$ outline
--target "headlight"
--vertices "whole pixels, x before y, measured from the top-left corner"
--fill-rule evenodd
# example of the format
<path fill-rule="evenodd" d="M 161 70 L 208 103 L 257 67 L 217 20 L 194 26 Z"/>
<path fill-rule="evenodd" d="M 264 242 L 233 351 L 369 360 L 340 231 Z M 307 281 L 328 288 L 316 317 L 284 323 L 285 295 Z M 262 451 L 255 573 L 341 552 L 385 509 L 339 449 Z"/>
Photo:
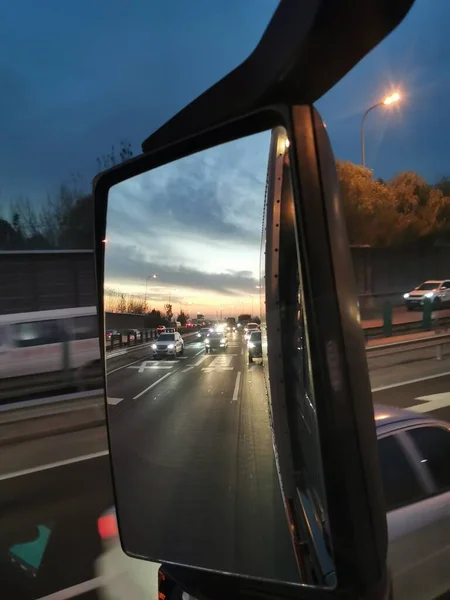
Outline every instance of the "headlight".
<path fill-rule="evenodd" d="M 403 297 L 406 299 L 407 298 L 409 298 L 410 294 L 409 293 L 405 293 Z"/>
<path fill-rule="evenodd" d="M 205 341 L 205 345 L 209 345 L 210 343 L 210 342 L 207 338 Z"/>
<path fill-rule="evenodd" d="M 201 334 L 199 333 L 197 333 L 197 337 L 201 337 Z"/>
<path fill-rule="evenodd" d="M 173 349 L 174 348 L 174 344 L 169 344 L 168 347 L 168 349 Z"/>
<path fill-rule="evenodd" d="M 225 338 L 221 338 L 220 343 L 225 343 L 226 341 L 226 339 Z"/>
<path fill-rule="evenodd" d="M 429 292 L 425 294 L 425 297 L 428 298 L 432 298 L 434 296 L 434 292 Z"/>
<path fill-rule="evenodd" d="M 253 342 L 249 342 L 248 347 L 251 348 L 255 348 L 255 344 Z"/>
<path fill-rule="evenodd" d="M 155 344 L 153 344 L 152 347 L 153 350 L 156 350 L 157 349 L 157 345 Z"/>

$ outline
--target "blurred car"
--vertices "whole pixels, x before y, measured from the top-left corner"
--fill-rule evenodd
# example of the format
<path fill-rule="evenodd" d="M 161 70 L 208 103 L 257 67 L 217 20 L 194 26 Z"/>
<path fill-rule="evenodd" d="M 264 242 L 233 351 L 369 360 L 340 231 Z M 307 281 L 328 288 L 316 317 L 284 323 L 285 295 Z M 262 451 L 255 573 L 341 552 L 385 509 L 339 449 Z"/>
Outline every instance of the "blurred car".
<path fill-rule="evenodd" d="M 166 328 L 164 325 L 159 325 L 156 329 L 156 330 L 158 334 L 165 332 Z"/>
<path fill-rule="evenodd" d="M 260 331 L 260 326 L 256 323 L 252 322 L 247 324 L 244 329 L 244 338 L 247 342 L 249 340 L 250 336 L 253 331 Z"/>
<path fill-rule="evenodd" d="M 106 329 L 105 335 L 106 341 L 111 341 L 112 337 L 120 335 L 119 331 L 114 329 L 108 329 L 107 331 Z"/>
<path fill-rule="evenodd" d="M 262 358 L 262 346 L 261 331 L 252 331 L 249 338 L 247 348 L 248 346 L 248 362 L 253 364 L 254 358 Z"/>
<path fill-rule="evenodd" d="M 228 342 L 226 336 L 222 331 L 213 331 L 206 337 L 204 341 L 206 353 L 210 353 L 214 350 L 224 350 L 228 347 Z"/>
<path fill-rule="evenodd" d="M 392 599 L 430 600 L 444 595 L 450 588 L 450 468 L 450 425 L 431 416 L 376 404 L 374 409 L 387 516 L 389 539 L 388 564 L 392 587 Z M 106 600 L 156 598 L 158 564 L 130 558 L 123 553 L 119 541 L 114 507 L 98 518 L 98 530 L 101 538 L 103 551 L 96 565 L 97 575 L 104 577 L 104 586 L 101 591 L 101 599 Z"/>
<path fill-rule="evenodd" d="M 212 328 L 207 327 L 209 328 L 204 328 L 200 329 L 198 333 L 196 334 L 198 339 L 201 340 L 203 340 L 213 331 Z"/>
<path fill-rule="evenodd" d="M 404 294 L 405 303 L 408 310 L 412 310 L 423 307 L 426 299 L 430 300 L 434 309 L 440 308 L 445 304 L 450 304 L 450 280 L 427 280 L 413 290 Z"/>
<path fill-rule="evenodd" d="M 176 356 L 184 354 L 184 342 L 182 337 L 177 331 L 172 333 L 163 333 L 157 338 L 156 343 L 152 344 L 152 348 L 154 352 L 156 357 L 160 358 L 166 356 Z"/>

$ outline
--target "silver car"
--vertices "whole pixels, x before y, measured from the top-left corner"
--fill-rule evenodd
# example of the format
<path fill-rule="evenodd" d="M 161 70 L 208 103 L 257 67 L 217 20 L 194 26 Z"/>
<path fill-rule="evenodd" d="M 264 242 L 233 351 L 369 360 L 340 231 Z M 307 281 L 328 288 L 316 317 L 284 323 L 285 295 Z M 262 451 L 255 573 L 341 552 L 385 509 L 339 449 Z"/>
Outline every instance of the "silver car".
<path fill-rule="evenodd" d="M 429 416 L 390 407 L 375 406 L 375 415 L 386 506 L 389 537 L 389 566 L 394 599 L 425 600 L 439 597 L 450 589 L 450 425 Z"/>
<path fill-rule="evenodd" d="M 391 582 L 391 600 L 432 600 L 450 590 L 450 425 L 429 416 L 391 407 L 375 405 L 375 416 L 385 497 L 389 538 L 388 562 Z M 103 576 L 104 586 L 101 597 L 107 600 L 117 600 L 117 589 L 129 589 L 129 598 L 157 597 L 157 570 L 160 565 L 127 557 L 121 549 L 115 521 L 115 512 L 113 508 L 99 518 L 99 531 L 103 544 L 103 553 L 97 563 L 97 574 Z"/>
<path fill-rule="evenodd" d="M 152 344 L 152 348 L 156 357 L 159 358 L 170 356 L 176 357 L 183 354 L 184 350 L 184 342 L 182 336 L 177 332 L 172 333 L 163 333 L 157 338 L 156 343 Z"/>

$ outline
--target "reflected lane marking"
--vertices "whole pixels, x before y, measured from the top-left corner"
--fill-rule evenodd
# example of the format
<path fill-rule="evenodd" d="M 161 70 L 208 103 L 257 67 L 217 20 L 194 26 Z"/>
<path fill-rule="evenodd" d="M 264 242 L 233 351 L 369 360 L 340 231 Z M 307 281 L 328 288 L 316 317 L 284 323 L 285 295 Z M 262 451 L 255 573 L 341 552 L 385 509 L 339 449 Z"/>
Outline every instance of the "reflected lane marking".
<path fill-rule="evenodd" d="M 240 370 L 237 374 L 236 379 L 232 401 L 237 401 L 239 396 L 239 391 L 241 375 L 241 374 Z"/>
<path fill-rule="evenodd" d="M 100 452 L 84 455 L 47 464 L 18 471 L 0 475 L 0 481 L 18 477 L 31 474 L 33 473 L 60 467 L 68 465 L 75 463 L 98 458 L 109 455 L 109 451 L 105 450 Z"/>
<path fill-rule="evenodd" d="M 198 366 L 207 358 L 209 357 L 207 355 L 203 355 L 195 364 L 194 362 L 194 366 Z"/>
<path fill-rule="evenodd" d="M 444 392 L 415 398 L 416 400 L 425 402 L 422 404 L 414 405 L 405 409 L 408 410 L 420 413 L 424 413 L 433 411 L 442 408 L 450 406 L 450 392 Z"/>
<path fill-rule="evenodd" d="M 133 400 L 135 400 L 139 398 L 147 392 L 153 388 L 161 382 L 168 377 L 172 375 L 172 373 L 167 373 L 164 375 L 141 392 L 134 397 Z"/>
<path fill-rule="evenodd" d="M 448 376 L 450 375 L 450 372 L 446 372 L 423 377 L 397 383 L 387 385 L 371 389 L 372 393 L 374 393 L 388 389 L 405 386 L 411 384 L 417 383 L 419 382 L 437 378 Z"/>
<path fill-rule="evenodd" d="M 181 371 L 183 372 L 181 373 L 185 373 L 188 372 L 193 369 L 194 369 L 194 366 L 189 366 Z"/>
<path fill-rule="evenodd" d="M 116 398 L 108 397 L 107 399 L 107 403 L 111 405 L 116 405 L 120 403 L 124 398 Z"/>
<path fill-rule="evenodd" d="M 58 591 L 45 596 L 41 596 L 36 600 L 67 600 L 94 590 L 106 584 L 106 579 L 101 576 L 80 583 L 70 587 Z"/>

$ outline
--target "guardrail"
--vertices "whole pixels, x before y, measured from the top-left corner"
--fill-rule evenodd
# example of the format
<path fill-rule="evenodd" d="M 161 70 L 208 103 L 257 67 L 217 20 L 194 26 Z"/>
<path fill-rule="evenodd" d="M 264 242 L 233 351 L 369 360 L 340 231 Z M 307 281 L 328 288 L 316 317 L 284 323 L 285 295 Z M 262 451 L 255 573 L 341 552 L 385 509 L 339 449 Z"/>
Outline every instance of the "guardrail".
<path fill-rule="evenodd" d="M 435 336 L 413 340 L 408 340 L 392 342 L 386 344 L 369 346 L 366 350 L 369 367 L 374 368 L 379 368 L 401 364 L 407 362 L 411 362 L 429 360 L 441 360 L 448 355 L 450 357 L 450 334 L 436 334 Z"/>
<path fill-rule="evenodd" d="M 450 329 L 450 317 L 448 316 L 443 317 L 437 316 L 432 317 L 429 327 L 423 320 L 417 320 L 398 323 L 392 323 L 391 327 L 393 339 L 397 335 L 412 333 L 420 333 L 433 330 L 437 332 L 441 330 L 445 331 Z M 385 328 L 382 324 L 378 326 L 367 326 L 363 328 L 366 341 L 373 339 L 386 337 Z"/>
<path fill-rule="evenodd" d="M 106 339 L 106 351 L 109 352 L 119 349 L 132 347 L 147 343 L 157 338 L 159 334 L 156 329 L 145 329 L 134 332 L 120 333 L 112 335 Z M 191 327 L 187 328 L 180 328 L 176 330 L 183 336 L 197 331 L 197 327 Z"/>
<path fill-rule="evenodd" d="M 47 396 L 53 392 L 57 394 L 91 390 L 101 387 L 102 375 L 102 365 L 99 357 L 77 369 L 66 369 L 21 377 L 6 378 L 0 381 L 0 405 L 14 401 L 20 401 L 26 398 L 36 398 L 43 395 Z M 151 330 L 147 330 L 148 336 L 142 335 L 140 339 L 133 338 L 133 336 L 126 336 L 127 342 L 122 341 L 122 345 L 118 345 L 113 349 L 118 351 L 116 356 L 111 350 L 107 353 L 108 366 L 112 365 L 111 361 L 117 362 L 117 366 L 126 359 L 126 353 L 151 352 L 149 345 L 154 338 L 149 335 Z M 193 328 L 185 328 L 189 333 L 182 334 L 184 339 L 188 339 L 197 333 Z"/>

